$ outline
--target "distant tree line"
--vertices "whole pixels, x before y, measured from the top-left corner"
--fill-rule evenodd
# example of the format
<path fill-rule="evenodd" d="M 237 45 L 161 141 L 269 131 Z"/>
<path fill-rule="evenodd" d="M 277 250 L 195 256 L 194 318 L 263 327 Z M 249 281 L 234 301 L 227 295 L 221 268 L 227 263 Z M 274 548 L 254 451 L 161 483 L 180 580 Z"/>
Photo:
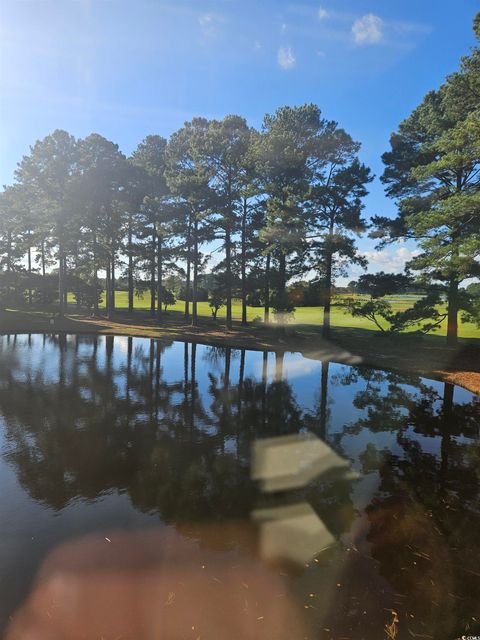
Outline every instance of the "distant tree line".
<path fill-rule="evenodd" d="M 253 129 L 241 116 L 229 115 L 222 120 L 193 118 L 167 140 L 155 134 L 146 137 L 128 159 L 114 143 L 95 133 L 78 140 L 62 129 L 35 143 L 18 164 L 13 184 L 0 193 L 0 300 L 2 305 L 58 303 L 61 315 L 67 310 L 67 293 L 73 293 L 79 306 L 89 307 L 97 315 L 104 294 L 107 316 L 114 315 L 119 281 L 128 290 L 128 312 L 134 313 L 136 293 L 149 289 L 151 315 L 161 320 L 166 305 L 174 304 L 174 291 L 164 285 L 169 278 L 180 278 L 185 317 L 197 324 L 197 302 L 209 295 L 213 314 L 225 305 L 227 328 L 232 327 L 232 299 L 242 300 L 242 325 L 247 323 L 247 304 L 263 305 L 264 321 L 269 321 L 271 311 L 281 315 L 291 312 L 297 304 L 319 303 L 324 309 L 323 334 L 329 336 L 332 295 L 337 277 L 347 275 L 349 265 L 368 266 L 357 247 L 355 238 L 367 231 L 383 245 L 408 238 L 416 242 L 421 252 L 407 266 L 407 277 L 427 294 L 407 318 L 410 325 L 426 318 L 425 330 L 433 329 L 445 319 L 437 309 L 442 299 L 447 301 L 448 342 L 457 341 L 459 311 L 468 319 L 480 318 L 478 298 L 462 290 L 462 282 L 480 275 L 480 48 L 461 60 L 461 67 L 436 91 L 431 91 L 391 137 L 391 149 L 383 157 L 386 168 L 382 178 L 388 194 L 398 202 L 398 216 L 392 219 L 376 215 L 368 225 L 363 216 L 364 199 L 373 176 L 359 158 L 360 145 L 334 121 L 325 119 L 317 105 L 287 106 L 265 116 L 260 130 Z M 367 309 L 357 300 L 349 310 L 369 318 L 372 308 L 392 324 L 383 295 L 372 295 Z M 395 274 L 379 274 L 379 287 L 399 291 Z M 480 37 L 480 13 L 474 20 L 475 33 Z M 397 329 L 407 326 L 397 317 Z"/>

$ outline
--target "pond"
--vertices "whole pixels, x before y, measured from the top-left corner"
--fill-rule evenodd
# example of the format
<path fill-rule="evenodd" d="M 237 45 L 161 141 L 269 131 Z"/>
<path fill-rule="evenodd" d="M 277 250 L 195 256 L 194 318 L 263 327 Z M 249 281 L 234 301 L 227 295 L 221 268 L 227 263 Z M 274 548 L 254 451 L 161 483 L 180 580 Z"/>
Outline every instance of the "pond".
<path fill-rule="evenodd" d="M 29 626 L 47 631 L 27 637 L 56 638 L 49 625 L 67 625 L 69 638 L 296 638 L 453 638 L 480 630 L 480 398 L 461 388 L 412 375 L 309 359 L 297 353 L 269 353 L 140 338 L 36 335 L 0 337 L 0 633 L 10 627 L 9 637 L 26 637 Z"/>

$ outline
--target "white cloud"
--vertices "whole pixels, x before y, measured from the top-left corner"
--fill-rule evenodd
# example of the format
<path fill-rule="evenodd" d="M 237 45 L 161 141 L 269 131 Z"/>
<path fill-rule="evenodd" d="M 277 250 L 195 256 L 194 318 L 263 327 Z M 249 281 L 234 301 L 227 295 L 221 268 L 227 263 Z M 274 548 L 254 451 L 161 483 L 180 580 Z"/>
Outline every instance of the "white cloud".
<path fill-rule="evenodd" d="M 407 262 L 409 261 L 421 252 L 417 249 L 410 249 L 405 246 L 400 246 L 394 250 L 390 249 L 375 251 L 376 250 L 362 252 L 362 255 L 369 261 L 368 270 L 370 272 L 375 272 L 379 270 L 383 270 L 389 272 L 403 271 Z M 401 245 L 404 243 L 398 243 Z"/>
<path fill-rule="evenodd" d="M 288 24 L 284 23 L 281 26 L 281 34 L 286 33 L 287 29 L 287 25 Z"/>
<path fill-rule="evenodd" d="M 373 14 L 368 14 L 356 20 L 352 27 L 352 32 L 355 42 L 360 45 L 365 44 L 374 44 L 380 42 L 383 38 L 383 33 L 384 23 L 381 18 Z"/>
<path fill-rule="evenodd" d="M 217 26 L 218 20 L 211 14 L 203 14 L 198 19 L 199 26 L 200 25 L 203 36 L 209 38 L 214 37 L 217 33 Z"/>
<path fill-rule="evenodd" d="M 322 7 L 321 6 L 318 10 L 318 19 L 321 20 L 326 19 L 324 18 L 328 17 L 328 12 Z"/>
<path fill-rule="evenodd" d="M 282 69 L 287 70 L 292 69 L 296 63 L 296 59 L 292 49 L 289 45 L 288 47 L 280 47 L 278 51 L 277 57 L 278 63 Z"/>
<path fill-rule="evenodd" d="M 198 18 L 199 24 L 203 27 L 207 27 L 212 24 L 213 20 L 213 16 L 209 14 L 205 14 L 207 15 L 203 15 Z"/>

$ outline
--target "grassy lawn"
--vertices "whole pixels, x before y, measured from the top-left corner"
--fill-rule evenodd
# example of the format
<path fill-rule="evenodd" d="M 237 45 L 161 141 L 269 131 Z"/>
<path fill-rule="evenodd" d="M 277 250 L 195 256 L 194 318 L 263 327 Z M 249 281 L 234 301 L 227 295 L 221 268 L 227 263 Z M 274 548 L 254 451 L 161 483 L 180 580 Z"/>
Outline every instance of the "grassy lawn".
<path fill-rule="evenodd" d="M 353 318 L 350 314 L 346 314 L 343 308 L 334 304 L 332 308 L 331 319 L 332 326 L 336 327 L 369 330 L 373 332 L 379 331 L 370 321 L 360 318 Z M 320 326 L 323 321 L 323 309 L 319 307 L 297 307 L 291 322 L 295 325 L 301 325 Z M 398 296 L 391 296 L 392 305 L 394 310 L 403 310 L 411 306 L 418 297 L 410 295 Z M 475 338 L 480 339 L 480 329 L 470 323 L 465 324 L 461 323 L 459 327 L 459 336 L 463 338 Z M 247 320 L 252 322 L 255 318 L 263 319 L 263 307 L 247 307 Z M 120 290 L 116 295 L 116 305 L 118 309 L 126 309 L 128 305 L 128 293 Z M 148 310 L 150 306 L 150 299 L 148 294 L 139 298 L 135 296 L 135 308 L 139 310 Z M 211 310 L 207 302 L 198 302 L 198 312 L 200 316 L 211 318 Z M 232 310 L 234 320 L 241 320 L 241 302 L 235 299 Z M 173 311 L 183 313 L 184 309 L 184 302 L 179 300 L 173 307 L 169 307 L 169 314 Z M 441 336 L 446 334 L 446 322 L 434 335 Z M 225 318 L 225 308 L 221 308 L 218 313 L 219 320 Z M 275 317 L 272 312 L 271 317 Z M 73 296 L 71 302 L 73 303 Z"/>

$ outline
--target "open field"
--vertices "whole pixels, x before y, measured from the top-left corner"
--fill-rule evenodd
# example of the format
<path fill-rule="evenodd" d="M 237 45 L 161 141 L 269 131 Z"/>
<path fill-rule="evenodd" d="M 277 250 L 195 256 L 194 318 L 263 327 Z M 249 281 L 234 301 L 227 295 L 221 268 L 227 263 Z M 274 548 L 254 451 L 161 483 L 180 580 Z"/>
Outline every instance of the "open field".
<path fill-rule="evenodd" d="M 331 323 L 333 327 L 359 329 L 363 329 L 375 332 L 380 332 L 373 323 L 363 318 L 355 318 L 345 312 L 343 307 L 333 304 L 331 315 Z M 292 317 L 291 324 L 297 326 L 302 325 L 321 326 L 323 322 L 323 307 L 298 307 Z M 400 296 L 390 296 L 394 310 L 404 310 L 413 305 L 418 296 L 408 295 Z M 459 324 L 459 337 L 464 338 L 480 338 L 480 329 L 474 323 Z M 258 319 L 263 320 L 263 307 L 247 307 L 247 318 L 249 322 Z M 126 291 L 117 291 L 116 296 L 116 305 L 118 309 L 126 309 L 128 305 L 128 296 Z M 148 294 L 139 298 L 135 296 L 135 308 L 139 310 L 148 310 L 150 306 L 150 300 Z M 198 313 L 200 317 L 211 318 L 211 311 L 208 302 L 198 302 Z M 235 300 L 233 306 L 233 319 L 240 321 L 241 317 L 241 301 Z M 167 315 L 173 312 L 184 312 L 184 302 L 178 300 L 174 306 L 169 308 Z M 433 334 L 437 336 L 446 336 L 446 321 L 442 327 Z M 217 318 L 220 323 L 225 317 L 225 307 L 219 310 Z M 270 316 L 274 321 L 275 315 L 272 311 Z"/>

